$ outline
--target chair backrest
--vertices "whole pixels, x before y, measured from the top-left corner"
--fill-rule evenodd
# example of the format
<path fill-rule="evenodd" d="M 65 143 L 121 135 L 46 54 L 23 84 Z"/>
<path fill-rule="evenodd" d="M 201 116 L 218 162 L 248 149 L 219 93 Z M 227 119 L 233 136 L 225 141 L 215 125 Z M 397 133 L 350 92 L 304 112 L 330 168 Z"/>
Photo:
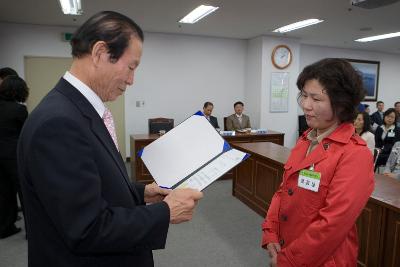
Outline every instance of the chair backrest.
<path fill-rule="evenodd" d="M 223 117 L 224 125 L 224 131 L 227 131 L 226 123 L 227 121 L 227 117 Z"/>
<path fill-rule="evenodd" d="M 165 130 L 166 132 L 170 130 L 174 127 L 174 119 L 164 118 L 150 118 L 152 119 L 148 119 L 149 131 L 150 134 L 154 134 L 159 133 L 160 130 Z"/>
<path fill-rule="evenodd" d="M 308 126 L 304 115 L 299 115 L 298 118 L 299 133 L 299 137 L 309 128 Z"/>

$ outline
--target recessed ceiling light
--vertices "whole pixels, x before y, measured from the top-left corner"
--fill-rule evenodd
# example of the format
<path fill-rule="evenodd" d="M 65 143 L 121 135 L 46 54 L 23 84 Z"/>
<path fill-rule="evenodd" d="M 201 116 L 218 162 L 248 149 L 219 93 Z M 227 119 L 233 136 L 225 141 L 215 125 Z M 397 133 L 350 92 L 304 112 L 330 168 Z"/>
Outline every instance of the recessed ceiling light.
<path fill-rule="evenodd" d="M 323 22 L 323 20 L 317 19 L 308 19 L 306 20 L 301 21 L 288 25 L 284 26 L 274 30 L 273 32 L 276 32 L 283 33 L 299 29 L 305 27 L 313 25 L 318 23 Z"/>
<path fill-rule="evenodd" d="M 81 4 L 81 0 L 59 0 L 63 13 L 67 15 L 79 15 L 83 14 L 83 12 Z"/>
<path fill-rule="evenodd" d="M 378 40 L 391 38 L 400 37 L 400 32 L 395 32 L 397 33 L 391 33 L 380 35 L 372 36 L 359 39 L 358 39 L 354 41 L 361 42 L 367 42 L 374 41 Z"/>
<path fill-rule="evenodd" d="M 203 18 L 208 15 L 217 10 L 219 7 L 210 6 L 204 5 L 200 5 L 179 21 L 181 23 L 187 23 L 191 24 L 195 23 Z"/>

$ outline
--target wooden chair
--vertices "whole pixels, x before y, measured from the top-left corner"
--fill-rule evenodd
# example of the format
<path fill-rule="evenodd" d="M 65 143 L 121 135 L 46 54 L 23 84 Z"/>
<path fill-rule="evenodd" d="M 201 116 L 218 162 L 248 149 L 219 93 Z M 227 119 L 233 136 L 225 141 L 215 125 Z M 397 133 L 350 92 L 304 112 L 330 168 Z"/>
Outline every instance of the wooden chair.
<path fill-rule="evenodd" d="M 160 118 L 154 118 L 148 119 L 149 133 L 152 134 L 158 134 L 160 130 L 165 130 L 165 132 L 166 132 L 170 130 L 174 127 L 174 119 L 167 118 L 163 118 L 159 117 Z"/>
<path fill-rule="evenodd" d="M 298 118 L 299 133 L 299 137 L 309 128 L 308 126 L 304 115 L 299 115 Z"/>
<path fill-rule="evenodd" d="M 227 117 L 223 117 L 224 125 L 224 131 L 227 131 L 226 125 L 227 119 Z"/>

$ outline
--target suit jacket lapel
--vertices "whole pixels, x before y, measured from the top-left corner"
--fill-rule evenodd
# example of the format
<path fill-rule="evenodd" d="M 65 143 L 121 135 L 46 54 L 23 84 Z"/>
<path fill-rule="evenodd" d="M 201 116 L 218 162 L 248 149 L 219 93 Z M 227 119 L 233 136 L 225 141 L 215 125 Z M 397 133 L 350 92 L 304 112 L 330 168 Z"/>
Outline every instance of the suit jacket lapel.
<path fill-rule="evenodd" d="M 86 98 L 75 88 L 69 83 L 63 79 L 61 79 L 55 88 L 68 97 L 69 97 L 82 113 L 82 115 L 88 118 L 91 122 L 91 127 L 93 132 L 103 145 L 112 157 L 115 163 L 117 164 L 126 183 L 133 195 L 136 199 L 136 201 L 141 202 L 140 198 L 138 193 L 131 183 L 124 164 L 123 160 L 114 143 L 107 129 L 99 115 L 94 108 Z"/>

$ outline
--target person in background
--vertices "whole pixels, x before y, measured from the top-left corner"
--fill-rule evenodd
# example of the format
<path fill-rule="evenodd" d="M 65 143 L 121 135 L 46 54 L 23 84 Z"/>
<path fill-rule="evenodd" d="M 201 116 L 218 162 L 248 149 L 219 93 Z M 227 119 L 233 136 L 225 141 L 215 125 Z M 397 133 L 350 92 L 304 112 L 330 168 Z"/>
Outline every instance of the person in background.
<path fill-rule="evenodd" d="M 218 122 L 217 118 L 211 115 L 213 110 L 213 103 L 209 102 L 205 102 L 203 106 L 203 112 L 205 116 L 214 128 L 219 128 Z"/>
<path fill-rule="evenodd" d="M 365 105 L 361 103 L 359 103 L 357 107 L 357 111 L 360 112 L 364 112 L 365 110 Z"/>
<path fill-rule="evenodd" d="M 234 103 L 234 109 L 235 113 L 231 115 L 226 118 L 226 130 L 231 131 L 247 129 L 251 128 L 250 119 L 247 115 L 243 114 L 244 106 L 244 105 L 241 101 L 237 101 L 239 102 Z"/>
<path fill-rule="evenodd" d="M 390 154 L 383 172 L 384 175 L 395 179 L 400 180 L 400 142 L 396 142 L 393 146 Z"/>
<path fill-rule="evenodd" d="M 380 153 L 377 160 L 376 166 L 385 165 L 393 146 L 395 142 L 400 141 L 400 128 L 396 126 L 395 119 L 396 121 L 396 114 L 394 108 L 390 108 L 384 112 L 383 124 L 376 129 L 375 136 L 375 147 L 380 149 Z"/>
<path fill-rule="evenodd" d="M 8 76 L 14 75 L 12 76 L 18 76 L 17 72 L 13 69 L 8 67 L 5 67 L 0 69 L 0 85 L 4 79 Z"/>
<path fill-rule="evenodd" d="M 370 113 L 370 108 L 368 104 L 364 104 L 364 110 L 367 114 L 368 112 L 368 116 Z"/>
<path fill-rule="evenodd" d="M 394 106 L 396 113 L 396 124 L 399 129 L 400 127 L 400 102 L 395 102 Z"/>
<path fill-rule="evenodd" d="M 358 112 L 356 118 L 354 122 L 355 131 L 366 143 L 368 147 L 372 154 L 374 153 L 375 143 L 375 137 L 373 133 L 371 131 L 370 117 L 368 113 L 366 112 Z"/>
<path fill-rule="evenodd" d="M 197 190 L 187 189 L 166 190 L 161 188 L 154 183 L 145 185 L 131 181 L 120 153 L 112 114 L 103 103 L 119 98 L 134 82 L 134 76 L 141 59 L 144 36 L 140 27 L 129 18 L 117 12 L 103 11 L 92 16 L 75 31 L 71 41 L 73 61 L 70 68 L 56 85 L 30 114 L 21 133 L 18 145 L 18 164 L 22 188 L 25 200 L 28 235 L 28 267 L 55 266 L 83 266 L 87 267 L 108 266 L 130 267 L 135 266 L 147 267 L 154 265 L 152 250 L 165 248 L 169 223 L 176 224 L 191 220 L 196 204 L 203 194 Z"/>
<path fill-rule="evenodd" d="M 353 124 L 358 103 L 365 97 L 361 77 L 345 59 L 324 59 L 304 68 L 297 79 L 297 86 L 300 91 L 298 101 L 304 112 L 309 129 L 299 138 L 284 167 L 283 181 L 273 197 L 263 224 L 262 247 L 267 250 L 273 267 L 300 266 L 356 266 L 358 251 L 357 231 L 355 223 L 373 190 L 374 186 L 373 158 L 362 138 L 354 134 L 355 130 Z"/>
<path fill-rule="evenodd" d="M 25 105 L 20 104 L 20 102 L 25 102 L 28 96 L 28 87 L 23 79 L 15 75 L 10 75 L 3 79 L 0 85 L 0 174 L 0 239 L 8 237 L 21 231 L 21 228 L 17 228 L 15 224 L 17 219 L 18 209 L 16 195 L 18 191 L 21 203 L 23 209 L 23 200 L 19 184 L 17 162 L 17 144 L 20 133 L 28 114 L 27 110 Z"/>
<path fill-rule="evenodd" d="M 378 101 L 376 104 L 377 111 L 373 113 L 370 117 L 371 119 L 371 123 L 373 132 L 375 132 L 377 128 L 383 124 L 384 103 L 383 101 L 382 101 Z"/>

